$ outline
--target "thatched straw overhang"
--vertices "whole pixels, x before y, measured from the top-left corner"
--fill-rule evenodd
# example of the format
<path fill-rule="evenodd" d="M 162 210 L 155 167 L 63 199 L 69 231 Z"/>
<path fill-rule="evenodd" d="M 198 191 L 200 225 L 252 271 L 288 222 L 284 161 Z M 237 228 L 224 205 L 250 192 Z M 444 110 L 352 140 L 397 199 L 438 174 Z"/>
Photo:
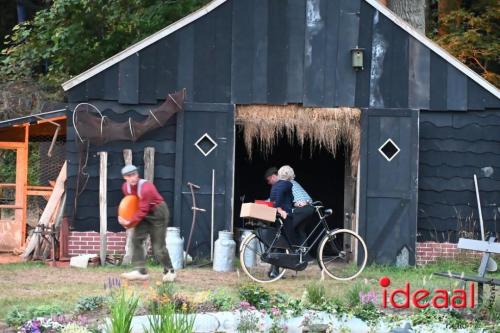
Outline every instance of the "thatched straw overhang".
<path fill-rule="evenodd" d="M 338 148 L 343 144 L 346 150 L 346 156 L 350 156 L 352 170 L 354 175 L 356 171 L 359 158 L 360 136 L 360 121 L 361 111 L 356 108 L 312 108 L 294 104 L 281 106 L 273 105 L 238 105 L 236 115 L 236 123 L 241 126 L 248 155 L 251 159 L 255 149 L 266 155 L 271 154 L 280 139 L 284 137 L 291 143 L 296 140 L 302 146 L 307 143 L 313 148 L 324 148 L 335 157 Z"/>

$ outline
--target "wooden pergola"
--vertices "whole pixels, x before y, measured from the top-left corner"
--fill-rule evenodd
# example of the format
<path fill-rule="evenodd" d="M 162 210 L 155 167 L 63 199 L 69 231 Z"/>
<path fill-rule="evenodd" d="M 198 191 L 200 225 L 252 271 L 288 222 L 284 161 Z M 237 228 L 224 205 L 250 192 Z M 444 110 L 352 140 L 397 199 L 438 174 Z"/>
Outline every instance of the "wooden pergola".
<path fill-rule="evenodd" d="M 62 109 L 4 121 L 0 122 L 0 150 L 13 150 L 16 154 L 15 169 L 16 167 L 15 179 L 15 183 L 0 183 L 0 193 L 5 189 L 14 189 L 14 203 L 0 204 L 0 251 L 11 251 L 24 245 L 26 240 L 27 210 L 28 196 L 40 196 L 48 198 L 52 192 L 53 187 L 50 184 L 41 186 L 28 184 L 28 167 L 29 145 L 30 141 L 40 137 L 52 137 L 51 145 L 49 149 L 49 155 L 57 139 L 66 135 L 66 110 Z M 14 218 L 4 219 L 1 213 L 2 209 L 10 209 L 14 210 Z"/>

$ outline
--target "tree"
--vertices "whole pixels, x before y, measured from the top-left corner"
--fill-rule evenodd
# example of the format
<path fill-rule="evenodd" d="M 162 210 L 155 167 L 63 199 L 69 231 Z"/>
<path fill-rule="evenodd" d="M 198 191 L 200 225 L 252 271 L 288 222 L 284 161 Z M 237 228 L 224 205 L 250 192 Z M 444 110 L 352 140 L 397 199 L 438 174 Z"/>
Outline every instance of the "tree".
<path fill-rule="evenodd" d="M 54 0 L 48 9 L 39 11 L 32 20 L 16 25 L 6 40 L 7 47 L 3 50 L 0 60 L 0 78 L 4 80 L 13 80 L 29 77 L 41 79 L 56 86 L 73 75 L 78 74 L 124 49 L 128 46 L 178 20 L 207 2 L 209 0 L 180 0 L 174 1 L 152 0 Z"/>
<path fill-rule="evenodd" d="M 426 0 L 384 0 L 383 2 L 394 12 L 400 17 L 408 23 L 419 31 L 425 34 L 425 16 Z"/>
<path fill-rule="evenodd" d="M 500 86 L 500 22 L 500 8 L 495 1 L 483 1 L 480 6 L 477 2 L 475 6 L 465 7 L 461 8 L 441 17 L 440 18 L 438 31 L 444 33 L 436 35 L 434 40 L 449 52 L 481 75 L 486 79 L 498 87 Z"/>

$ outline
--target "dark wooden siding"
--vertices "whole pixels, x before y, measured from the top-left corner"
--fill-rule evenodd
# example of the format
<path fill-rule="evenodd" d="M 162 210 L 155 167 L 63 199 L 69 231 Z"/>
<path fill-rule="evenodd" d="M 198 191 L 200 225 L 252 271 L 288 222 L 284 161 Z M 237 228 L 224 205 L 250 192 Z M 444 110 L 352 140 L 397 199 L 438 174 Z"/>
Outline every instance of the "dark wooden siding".
<path fill-rule="evenodd" d="M 252 0 L 229 1 L 187 26 L 134 54 L 69 91 L 69 99 L 74 102 L 92 99 L 117 100 L 123 104 L 155 104 L 170 92 L 187 87 L 187 102 L 230 102 L 238 104 L 275 104 L 302 103 L 307 106 L 334 106 L 392 108 L 414 108 L 439 111 L 448 110 L 461 111 L 500 107 L 498 99 L 441 57 L 422 44 L 367 3 L 359 0 L 284 0 L 280 1 Z M 351 66 L 351 49 L 357 46 L 364 48 L 365 69 L 356 72 Z"/>
<path fill-rule="evenodd" d="M 477 174 L 481 200 L 482 211 L 486 231 L 500 232 L 498 220 L 500 215 L 500 111 L 491 111 L 487 112 L 429 112 L 421 113 L 420 139 L 419 202 L 418 227 L 420 240 L 457 241 L 458 237 L 472 237 L 471 232 L 475 233 L 473 238 L 480 238 L 478 211 L 473 179 L 473 175 Z"/>
<path fill-rule="evenodd" d="M 205 103 L 272 104 L 300 103 L 307 106 L 329 107 L 344 106 L 349 107 L 410 108 L 435 111 L 436 115 L 450 111 L 464 112 L 470 110 L 500 109 L 500 100 L 479 85 L 362 0 L 233 0 L 225 3 L 206 15 L 69 90 L 68 99 L 73 103 L 84 101 L 104 103 L 115 112 L 122 113 L 129 108 L 143 114 L 160 102 L 170 92 L 187 87 L 187 101 Z M 429 127 L 424 121 L 422 128 L 423 144 L 429 135 L 450 135 L 450 140 L 473 134 L 468 128 Z M 424 149 L 421 182 L 422 204 L 433 201 L 428 195 L 442 193 L 442 197 L 456 195 L 456 190 L 447 190 L 443 192 L 426 192 L 429 170 L 434 169 L 427 165 L 429 157 Z M 97 225 L 97 191 L 82 194 L 82 205 L 92 206 L 94 210 L 91 217 L 76 224 L 90 228 Z M 139 142 L 135 147 L 153 146 L 157 147 L 165 141 L 174 144 L 175 138 L 164 139 L 163 135 L 176 129 L 169 127 L 165 132 L 158 130 Z M 351 66 L 351 49 L 357 46 L 364 49 L 364 69 L 356 72 Z M 102 148 L 94 147 L 94 151 L 110 148 L 110 160 L 122 162 L 121 150 L 125 144 L 114 144 Z M 70 169 L 75 167 L 76 156 L 73 148 L 68 153 Z M 490 126 L 482 128 L 484 135 L 492 135 L 498 128 Z M 472 155 L 480 160 L 491 158 L 487 153 Z M 110 207 L 117 203 L 118 191 L 109 202 Z M 96 166 L 97 158 L 91 154 L 89 164 Z M 119 183 L 119 174 L 112 174 L 116 182 L 113 187 Z M 96 182 L 97 173 L 92 173 L 90 182 Z M 169 194 L 170 189 L 167 185 L 162 191 Z M 70 187 L 69 197 L 75 196 Z M 426 219 L 420 215 L 420 224 Z M 446 216 L 453 216 L 447 209 Z M 68 122 L 69 134 L 72 125 Z"/>
<path fill-rule="evenodd" d="M 89 179 L 85 189 L 78 198 L 78 213 L 71 226 L 76 230 L 81 231 L 99 230 L 99 215 L 98 208 L 99 186 L 99 157 L 96 152 L 103 151 L 108 151 L 108 230 L 115 232 L 123 229 L 117 222 L 117 207 L 122 197 L 121 188 L 123 181 L 120 171 L 124 164 L 123 155 L 123 149 L 133 149 L 133 163 L 140 168 L 141 174 L 143 170 L 143 152 L 145 147 L 155 147 L 155 178 L 154 183 L 167 202 L 169 208 L 173 209 L 173 201 L 176 124 L 175 117 L 167 122 L 166 126 L 153 131 L 147 134 L 136 143 L 128 142 L 116 142 L 100 146 L 91 146 L 89 151 L 87 167 L 86 171 L 89 173 Z M 68 191 L 66 214 L 72 219 L 76 185 L 76 177 L 78 173 L 78 149 L 75 143 L 75 130 L 71 125 L 68 129 L 67 141 L 68 178 L 66 187 Z M 129 117 L 140 120 L 144 118 L 145 111 L 141 109 L 125 108 L 114 103 L 96 103 L 92 103 L 98 106 L 104 115 L 118 121 L 126 121 Z M 68 117 L 68 122 L 72 121 L 71 117 Z"/>

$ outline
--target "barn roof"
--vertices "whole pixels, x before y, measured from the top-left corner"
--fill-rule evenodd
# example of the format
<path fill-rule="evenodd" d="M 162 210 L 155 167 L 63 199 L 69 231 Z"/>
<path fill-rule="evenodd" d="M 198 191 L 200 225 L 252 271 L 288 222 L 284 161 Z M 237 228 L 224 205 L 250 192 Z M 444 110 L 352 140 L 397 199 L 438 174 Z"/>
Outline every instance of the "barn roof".
<path fill-rule="evenodd" d="M 50 111 L 16 118 L 4 120 L 5 121 L 0 121 L 0 128 L 9 127 L 15 125 L 33 123 L 39 122 L 41 120 L 48 120 L 52 119 L 66 116 L 66 109 L 60 109 L 58 110 Z"/>
<path fill-rule="evenodd" d="M 66 91 L 89 79 L 121 61 L 180 29 L 212 11 L 229 0 L 214 0 L 203 7 L 133 45 L 80 74 L 62 84 L 63 89 Z M 376 0 L 363 0 L 416 39 L 456 68 L 471 79 L 498 98 L 500 98 L 500 90 L 490 83 L 434 42 L 411 26 L 386 7 Z"/>

